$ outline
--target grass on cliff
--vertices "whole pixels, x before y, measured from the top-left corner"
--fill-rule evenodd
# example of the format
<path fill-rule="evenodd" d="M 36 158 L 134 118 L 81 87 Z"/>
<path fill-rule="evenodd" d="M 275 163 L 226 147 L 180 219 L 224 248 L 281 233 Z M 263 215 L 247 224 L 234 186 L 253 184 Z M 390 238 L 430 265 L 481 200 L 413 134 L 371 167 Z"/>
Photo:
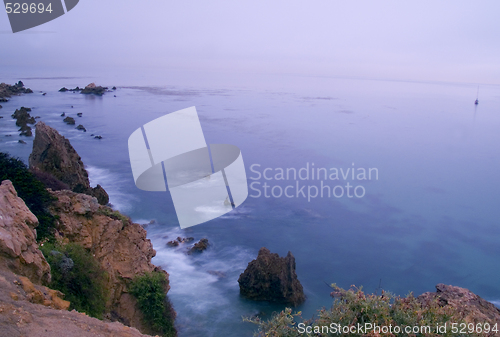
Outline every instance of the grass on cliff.
<path fill-rule="evenodd" d="M 45 239 L 53 240 L 53 233 L 55 225 L 55 218 L 49 213 L 48 208 L 55 198 L 51 196 L 47 190 L 45 185 L 40 181 L 29 171 L 27 166 L 20 159 L 11 157 L 9 154 L 0 152 L 0 181 L 9 179 L 13 184 L 19 196 L 26 204 L 32 213 L 38 218 L 39 224 L 37 228 L 37 240 L 41 241 Z"/>
<path fill-rule="evenodd" d="M 49 286 L 64 293 L 65 299 L 71 302 L 70 309 L 74 309 L 80 312 L 84 312 L 90 316 L 102 319 L 109 293 L 109 291 L 106 286 L 107 275 L 99 263 L 90 252 L 83 247 L 74 243 L 70 243 L 63 246 L 47 243 L 40 247 L 51 268 L 52 280 Z"/>
<path fill-rule="evenodd" d="M 452 333 L 450 326 L 451 322 L 462 323 L 460 315 L 450 306 L 441 307 L 437 300 L 426 306 L 422 306 L 412 294 L 405 297 L 399 297 L 383 291 L 381 295 L 373 294 L 365 294 L 361 288 L 353 288 L 346 291 L 332 284 L 333 290 L 332 295 L 335 299 L 330 309 L 321 309 L 315 319 L 303 320 L 300 312 L 294 314 L 290 308 L 273 315 L 271 319 L 265 321 L 255 317 L 249 318 L 244 318 L 244 320 L 258 325 L 258 330 L 254 335 L 260 337 L 302 337 L 315 335 L 319 337 L 334 336 L 473 336 L 476 335 Z M 372 330 L 357 330 L 349 332 L 343 330 L 336 325 L 337 330 L 331 328 L 331 323 L 339 324 L 343 327 L 358 326 L 365 326 L 365 323 L 372 324 Z M 427 332 L 423 329 L 417 333 L 406 333 L 403 327 L 428 327 L 432 328 L 432 332 Z M 381 327 L 400 327 L 402 333 L 386 333 Z M 442 327 L 446 322 L 448 327 L 446 333 L 436 333 L 435 328 L 438 323 Z M 374 330 L 377 325 L 380 330 Z M 307 331 L 306 326 L 310 326 Z"/>
<path fill-rule="evenodd" d="M 165 288 L 167 287 L 167 281 L 165 275 L 160 272 L 153 272 L 135 277 L 132 281 L 129 288 L 130 293 L 136 297 L 140 309 L 144 317 L 144 322 L 156 333 L 166 337 L 172 337 L 176 336 L 176 331 L 173 322 L 174 321 L 171 306 L 166 296 Z"/>

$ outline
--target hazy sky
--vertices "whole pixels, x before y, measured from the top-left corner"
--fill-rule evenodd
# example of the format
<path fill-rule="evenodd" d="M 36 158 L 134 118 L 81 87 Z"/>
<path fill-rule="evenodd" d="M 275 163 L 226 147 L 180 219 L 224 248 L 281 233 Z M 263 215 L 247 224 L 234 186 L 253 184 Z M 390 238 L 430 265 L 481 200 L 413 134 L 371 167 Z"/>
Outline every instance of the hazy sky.
<path fill-rule="evenodd" d="M 81 0 L 74 9 L 62 17 L 28 31 L 12 34 L 6 12 L 0 13 L 0 68 L 25 65 L 41 67 L 68 66 L 72 64 L 95 66 L 117 65 L 257 72 L 263 72 L 417 80 L 429 80 L 500 84 L 500 1 L 442 0 L 420 1 L 346 1 L 327 0 L 319 1 L 271 0 L 233 1 L 226 0 L 194 1 L 149 0 L 145 1 L 117 0 Z"/>

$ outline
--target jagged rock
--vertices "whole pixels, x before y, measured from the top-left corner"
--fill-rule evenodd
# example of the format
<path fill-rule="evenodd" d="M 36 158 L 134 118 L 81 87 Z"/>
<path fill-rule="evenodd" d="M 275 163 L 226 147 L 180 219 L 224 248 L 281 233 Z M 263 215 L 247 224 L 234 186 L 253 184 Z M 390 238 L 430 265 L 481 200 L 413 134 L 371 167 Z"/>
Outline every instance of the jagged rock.
<path fill-rule="evenodd" d="M 20 81 L 19 82 L 13 85 L 9 85 L 4 83 L 0 83 L 0 102 L 5 102 L 9 101 L 4 97 L 10 97 L 14 95 L 17 95 L 29 93 L 33 93 L 32 89 L 26 88 L 25 88 L 23 83 L 24 82 Z"/>
<path fill-rule="evenodd" d="M 204 238 L 202 238 L 199 242 L 195 243 L 193 247 L 190 250 L 189 248 L 188 254 L 196 253 L 200 253 L 208 248 L 209 244 L 208 239 Z"/>
<path fill-rule="evenodd" d="M 99 135 L 98 135 L 93 138 L 95 139 L 102 139 L 103 137 Z"/>
<path fill-rule="evenodd" d="M 94 196 L 103 204 L 109 203 L 109 198 L 103 188 L 99 186 L 94 189 L 91 188 L 89 183 L 88 174 L 80 157 L 66 138 L 62 136 L 54 129 L 41 122 L 36 124 L 36 133 L 33 145 L 33 150 L 29 158 L 29 165 L 30 169 L 36 168 L 43 172 L 49 173 L 62 182 L 68 185 L 71 190 L 79 193 L 83 193 Z"/>
<path fill-rule="evenodd" d="M 500 310 L 496 306 L 473 293 L 467 289 L 449 285 L 441 284 L 437 284 L 435 293 L 427 292 L 417 297 L 417 300 L 425 306 L 437 298 L 441 306 L 450 306 L 456 309 L 467 323 L 479 323 L 483 324 L 486 322 L 493 324 L 500 322 Z"/>
<path fill-rule="evenodd" d="M 78 118 L 79 117 L 82 117 L 83 113 L 79 112 L 81 113 L 77 113 Z"/>
<path fill-rule="evenodd" d="M 86 128 L 82 125 L 80 124 L 75 128 L 78 130 L 84 130 L 82 131 L 86 132 Z"/>
<path fill-rule="evenodd" d="M 290 251 L 285 258 L 281 258 L 278 254 L 270 252 L 267 248 L 263 247 L 259 251 L 257 259 L 251 261 L 246 269 L 240 276 L 238 280 L 241 295 L 252 300 L 260 300 L 291 304 L 295 306 L 303 302 L 305 299 L 302 286 L 297 277 L 295 270 L 295 259 Z"/>
<path fill-rule="evenodd" d="M 36 240 L 36 232 L 35 228 L 38 224 L 38 220 L 34 214 L 30 211 L 22 199 L 18 197 L 15 188 L 9 180 L 4 180 L 0 186 L 0 264 L 7 267 L 16 273 L 29 277 L 33 282 L 40 283 L 49 283 L 51 278 L 50 267 L 45 258 L 39 249 Z"/>
<path fill-rule="evenodd" d="M 101 205 L 107 205 L 109 202 L 109 196 L 102 186 L 98 184 L 95 188 L 92 189 L 92 191 L 91 195 L 95 197 Z"/>
<path fill-rule="evenodd" d="M 62 121 L 69 125 L 75 125 L 76 123 L 74 118 L 67 116 L 69 117 L 67 117 Z"/>
<path fill-rule="evenodd" d="M 67 116 L 66 115 L 64 111 L 60 116 L 63 117 Z"/>
<path fill-rule="evenodd" d="M 7 102 L 9 101 L 5 98 L 3 97 L 0 97 L 0 102 L 6 103 Z"/>
<path fill-rule="evenodd" d="M 61 87 L 63 88 L 59 89 L 59 92 L 65 92 L 69 90 L 70 89 L 65 88 L 67 87 Z"/>
<path fill-rule="evenodd" d="M 174 240 L 167 242 L 167 246 L 170 247 L 175 247 L 179 246 L 179 242 L 177 240 Z"/>
<path fill-rule="evenodd" d="M 49 211 L 57 218 L 56 225 L 58 240 L 80 244 L 92 253 L 108 274 L 107 287 L 110 291 L 110 296 L 106 305 L 106 309 L 110 317 L 137 328 L 142 331 L 149 332 L 148 327 L 143 326 L 142 315 L 136 305 L 136 300 L 128 291 L 128 285 L 135 276 L 147 272 L 157 271 L 165 273 L 167 281 L 166 293 L 169 289 L 168 280 L 168 274 L 150 262 L 156 253 L 149 239 L 146 238 L 146 231 L 138 224 L 133 223 L 126 217 L 106 206 L 99 205 L 93 197 L 64 190 L 62 191 L 51 191 L 52 195 L 57 198 Z"/>
<path fill-rule="evenodd" d="M 29 108 L 21 107 L 20 109 L 16 109 L 14 113 L 12 114 L 12 118 L 16 119 L 16 125 L 20 127 L 19 131 L 21 131 L 20 135 L 23 136 L 32 136 L 32 131 L 31 127 L 26 124 L 35 124 L 35 118 L 28 113 L 32 110 Z"/>
<path fill-rule="evenodd" d="M 20 134 L 20 136 L 24 136 L 31 137 L 32 135 L 32 130 L 30 126 L 24 125 L 17 131 L 21 131 Z"/>
<path fill-rule="evenodd" d="M 28 144 L 23 140 L 22 140 L 17 141 L 21 144 Z"/>

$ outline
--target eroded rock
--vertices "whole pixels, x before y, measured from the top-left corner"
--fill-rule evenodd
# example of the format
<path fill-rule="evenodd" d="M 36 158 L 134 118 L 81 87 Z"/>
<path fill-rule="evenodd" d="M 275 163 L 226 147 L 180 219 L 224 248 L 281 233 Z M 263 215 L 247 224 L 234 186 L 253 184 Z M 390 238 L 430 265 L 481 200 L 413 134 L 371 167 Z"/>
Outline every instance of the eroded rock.
<path fill-rule="evenodd" d="M 291 304 L 295 306 L 303 302 L 305 299 L 302 286 L 297 277 L 295 270 L 295 259 L 290 251 L 284 259 L 275 253 L 271 253 L 267 248 L 264 247 L 259 250 L 258 257 L 249 263 L 247 268 L 240 276 L 238 280 L 240 288 L 240 294 L 245 297 L 254 300 L 268 301 Z"/>
<path fill-rule="evenodd" d="M 34 283 L 47 283 L 51 281 L 50 267 L 45 258 L 39 249 L 36 240 L 36 232 L 35 228 L 38 224 L 38 220 L 34 214 L 30 211 L 22 199 L 18 197 L 15 189 L 10 180 L 4 180 L 0 186 L 0 264 L 4 265 L 14 272 L 29 277 Z"/>
<path fill-rule="evenodd" d="M 109 197 L 102 187 L 98 185 L 96 188 L 91 188 L 88 177 L 88 173 L 85 169 L 80 157 L 66 138 L 62 136 L 54 129 L 42 122 L 36 124 L 36 133 L 33 145 L 33 150 L 29 158 L 29 165 L 30 169 L 36 168 L 43 172 L 49 173 L 62 182 L 68 185 L 71 190 L 80 193 L 84 193 L 96 197 L 101 204 L 107 204 L 109 201 Z"/>

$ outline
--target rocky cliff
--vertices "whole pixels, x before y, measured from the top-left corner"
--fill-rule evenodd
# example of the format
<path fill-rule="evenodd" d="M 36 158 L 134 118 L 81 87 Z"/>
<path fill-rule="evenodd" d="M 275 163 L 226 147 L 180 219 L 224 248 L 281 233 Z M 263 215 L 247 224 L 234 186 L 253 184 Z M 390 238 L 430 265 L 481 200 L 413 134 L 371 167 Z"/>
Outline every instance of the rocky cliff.
<path fill-rule="evenodd" d="M 278 254 L 272 253 L 264 247 L 259 250 L 258 257 L 249 263 L 247 268 L 240 276 L 238 280 L 240 288 L 240 294 L 252 300 L 262 300 L 283 303 L 287 303 L 295 306 L 303 302 L 305 299 L 302 286 L 297 277 L 295 270 L 295 258 L 289 251 L 285 258 L 281 258 Z"/>
<path fill-rule="evenodd" d="M 138 224 L 133 223 L 126 217 L 106 206 L 99 205 L 94 197 L 83 194 L 76 193 L 66 190 L 51 192 L 57 199 L 49 211 L 58 218 L 56 226 L 56 236 L 63 242 L 71 242 L 79 244 L 88 249 L 101 264 L 108 274 L 108 287 L 110 291 L 110 297 L 106 306 L 109 319 L 119 321 L 127 325 L 133 326 L 144 332 L 150 332 L 149 328 L 142 323 L 142 314 L 137 308 L 137 301 L 128 291 L 128 286 L 133 277 L 147 272 L 158 271 L 165 273 L 167 281 L 165 292 L 169 291 L 168 280 L 168 274 L 160 268 L 153 265 L 151 260 L 156 254 L 149 239 L 146 238 L 146 231 Z M 176 314 L 172 312 L 172 320 Z"/>
<path fill-rule="evenodd" d="M 64 294 L 40 284 L 49 282 L 51 277 L 49 265 L 37 245 L 35 228 L 38 223 L 37 219 L 19 197 L 11 182 L 5 179 L 0 186 L 0 336 L 18 337 L 22 336 L 49 337 L 60 335 L 69 337 L 92 336 L 137 337 L 145 336 L 135 329 L 125 326 L 120 323 L 103 322 L 75 311 L 67 312 L 70 302 L 64 300 Z M 152 268 L 150 264 L 146 263 L 148 270 Z"/>
<path fill-rule="evenodd" d="M 18 197 L 15 188 L 9 180 L 4 180 L 0 186 L 0 265 L 8 268 L 14 272 L 28 277 L 34 282 L 39 284 L 43 282 L 47 283 L 51 280 L 50 267 L 37 245 L 36 240 L 36 232 L 35 228 L 38 224 L 38 220 L 28 208 L 22 199 Z"/>
<path fill-rule="evenodd" d="M 461 319 L 463 319 L 468 323 L 479 323 L 483 324 L 488 321 L 491 324 L 500 323 L 500 310 L 491 303 L 478 296 L 467 289 L 449 285 L 439 284 L 436 287 L 436 293 L 428 292 L 421 295 L 416 299 L 425 306 L 437 298 L 441 306 L 449 306 L 455 309 L 459 314 Z"/>
<path fill-rule="evenodd" d="M 36 169 L 43 172 L 49 173 L 62 182 L 68 185 L 71 190 L 75 192 L 87 194 L 96 197 L 99 203 L 105 206 L 109 201 L 109 197 L 103 188 L 99 184 L 96 188 L 91 188 L 89 183 L 88 174 L 80 157 L 70 143 L 69 140 L 62 136 L 54 129 L 42 122 L 36 123 L 36 132 L 33 144 L 33 150 L 29 158 L 29 165 L 30 169 Z"/>

